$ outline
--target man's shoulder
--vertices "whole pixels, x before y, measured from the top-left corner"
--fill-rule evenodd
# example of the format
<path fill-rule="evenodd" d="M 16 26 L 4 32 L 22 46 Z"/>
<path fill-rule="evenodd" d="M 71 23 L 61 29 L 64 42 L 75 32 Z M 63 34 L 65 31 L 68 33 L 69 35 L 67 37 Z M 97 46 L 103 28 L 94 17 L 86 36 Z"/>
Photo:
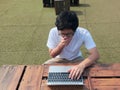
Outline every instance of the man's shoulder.
<path fill-rule="evenodd" d="M 49 35 L 57 36 L 58 34 L 58 32 L 57 27 L 54 27 L 50 29 Z"/>
<path fill-rule="evenodd" d="M 51 27 L 51 31 L 57 31 L 57 27 L 53 27 L 52 29 Z"/>
<path fill-rule="evenodd" d="M 77 32 L 84 34 L 90 31 L 88 31 L 88 30 L 82 27 L 78 27 L 77 30 Z"/>
<path fill-rule="evenodd" d="M 57 27 L 54 27 L 50 29 L 50 34 L 53 33 L 57 33 L 58 32 Z"/>

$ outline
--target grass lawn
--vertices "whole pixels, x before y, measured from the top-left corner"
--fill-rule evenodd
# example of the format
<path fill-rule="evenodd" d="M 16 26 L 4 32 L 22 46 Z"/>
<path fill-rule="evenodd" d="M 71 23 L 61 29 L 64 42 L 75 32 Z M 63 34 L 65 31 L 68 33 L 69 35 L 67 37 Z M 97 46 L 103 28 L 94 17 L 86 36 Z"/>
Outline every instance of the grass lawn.
<path fill-rule="evenodd" d="M 50 28 L 54 27 L 55 18 L 56 18 L 55 12 L 54 8 L 43 8 L 42 0 L 0 0 L 0 65 L 9 64 L 42 64 L 42 63 L 50 58 L 48 52 L 48 50 L 46 46 L 48 35 Z M 119 10 L 120 6 L 119 4 L 120 2 L 119 0 L 115 2 L 114 0 L 80 0 L 80 6 L 74 7 L 70 7 L 70 9 L 76 12 L 78 16 L 80 21 L 80 25 L 79 26 L 86 28 L 90 31 L 96 43 L 101 56 L 99 60 L 100 63 L 115 63 L 120 62 L 120 14 Z M 84 57 L 87 57 L 87 51 L 82 46 L 81 50 L 82 49 Z"/>

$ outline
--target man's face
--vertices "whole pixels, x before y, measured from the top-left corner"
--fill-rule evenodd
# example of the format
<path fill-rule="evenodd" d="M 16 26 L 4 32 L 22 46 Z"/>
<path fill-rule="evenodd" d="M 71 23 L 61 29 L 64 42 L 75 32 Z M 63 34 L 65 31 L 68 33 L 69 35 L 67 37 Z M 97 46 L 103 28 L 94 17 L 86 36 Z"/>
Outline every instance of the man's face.
<path fill-rule="evenodd" d="M 73 29 L 63 29 L 65 30 L 60 31 L 62 30 L 59 30 L 59 34 L 62 38 L 67 39 L 72 38 L 74 34 L 75 33 L 71 30 Z"/>

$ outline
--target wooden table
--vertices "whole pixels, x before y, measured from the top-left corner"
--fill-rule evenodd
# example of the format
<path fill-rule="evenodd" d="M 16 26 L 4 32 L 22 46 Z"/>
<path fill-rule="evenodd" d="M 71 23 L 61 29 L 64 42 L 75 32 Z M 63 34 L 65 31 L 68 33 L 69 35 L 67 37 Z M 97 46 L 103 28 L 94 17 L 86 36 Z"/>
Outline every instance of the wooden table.
<path fill-rule="evenodd" d="M 4 65 L 0 67 L 0 90 L 120 90 L 120 62 L 119 64 L 101 65 L 93 65 L 92 67 L 86 68 L 83 74 L 84 78 L 84 85 L 82 86 L 47 86 L 46 82 L 47 82 L 48 71 L 49 65 Z M 71 66 L 71 64 L 66 64 L 69 65 Z M 57 63 L 56 65 L 58 65 Z M 61 65 L 63 65 L 62 63 Z"/>

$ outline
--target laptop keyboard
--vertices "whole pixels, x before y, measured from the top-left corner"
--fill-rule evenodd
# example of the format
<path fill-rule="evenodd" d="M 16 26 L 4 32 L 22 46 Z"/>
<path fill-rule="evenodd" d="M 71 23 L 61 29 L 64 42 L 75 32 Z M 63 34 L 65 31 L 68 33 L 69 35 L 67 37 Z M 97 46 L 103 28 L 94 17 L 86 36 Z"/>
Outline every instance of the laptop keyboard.
<path fill-rule="evenodd" d="M 67 72 L 50 72 L 48 76 L 48 85 L 83 85 L 83 77 L 79 77 L 81 78 L 77 80 L 78 79 L 73 80 L 69 78 L 69 73 Z"/>

